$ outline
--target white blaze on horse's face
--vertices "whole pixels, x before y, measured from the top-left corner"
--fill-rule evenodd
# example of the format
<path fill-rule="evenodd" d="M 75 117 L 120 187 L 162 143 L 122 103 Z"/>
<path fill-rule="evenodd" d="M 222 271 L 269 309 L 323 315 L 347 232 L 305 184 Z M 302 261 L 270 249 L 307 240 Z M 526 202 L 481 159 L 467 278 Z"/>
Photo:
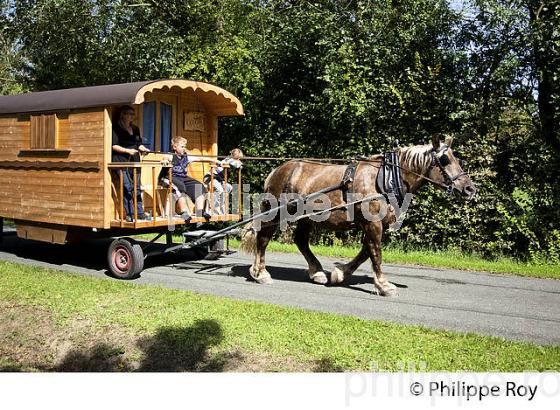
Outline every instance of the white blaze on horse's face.
<path fill-rule="evenodd" d="M 464 172 L 459 162 L 452 152 L 451 145 L 453 140 L 452 137 L 448 137 L 443 145 L 440 143 L 439 138 L 434 138 L 433 143 L 436 159 L 438 165 L 435 172 L 440 182 L 451 186 L 452 193 L 467 200 L 471 200 L 476 193 L 476 189 L 468 174 Z"/>
<path fill-rule="evenodd" d="M 445 168 L 449 175 L 453 181 L 453 192 L 467 200 L 471 200 L 474 196 L 476 192 L 476 189 L 469 175 L 465 172 L 463 170 L 459 162 L 452 152 L 451 148 L 448 148 L 446 153 L 443 155 L 446 155 L 449 163 L 449 165 Z M 456 179 L 455 176 L 459 176 Z"/>

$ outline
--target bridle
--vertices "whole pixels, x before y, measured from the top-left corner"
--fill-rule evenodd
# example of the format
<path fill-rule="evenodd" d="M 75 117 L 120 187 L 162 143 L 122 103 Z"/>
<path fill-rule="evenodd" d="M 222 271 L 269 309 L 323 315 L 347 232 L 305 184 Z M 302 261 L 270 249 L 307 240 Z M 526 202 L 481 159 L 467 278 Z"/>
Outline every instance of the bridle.
<path fill-rule="evenodd" d="M 438 149 L 432 148 L 431 154 L 432 160 L 429 168 L 428 169 L 428 175 L 433 167 L 437 166 L 441 173 L 445 181 L 445 184 L 441 184 L 445 186 L 445 190 L 448 195 L 452 195 L 454 188 L 454 181 L 463 176 L 468 174 L 463 171 L 456 175 L 452 176 L 451 177 L 444 167 L 449 166 L 450 162 L 449 158 L 445 152 L 450 148 L 446 145 L 442 143 Z M 441 155 L 437 155 L 441 153 Z"/>

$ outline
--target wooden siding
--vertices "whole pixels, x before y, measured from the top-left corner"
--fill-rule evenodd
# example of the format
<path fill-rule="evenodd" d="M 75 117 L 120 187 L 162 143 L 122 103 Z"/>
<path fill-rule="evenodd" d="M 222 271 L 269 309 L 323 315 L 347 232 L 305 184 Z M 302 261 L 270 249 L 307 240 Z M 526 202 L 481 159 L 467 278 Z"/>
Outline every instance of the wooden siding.
<path fill-rule="evenodd" d="M 206 156 L 217 155 L 217 117 L 209 113 L 207 108 L 203 100 L 203 91 L 196 92 L 189 89 L 181 93 L 179 112 L 178 125 L 179 134 L 187 139 L 187 150 L 190 155 L 201 155 Z M 206 126 L 204 131 L 192 131 L 184 130 L 184 116 L 186 112 L 195 112 L 206 113 Z M 194 163 L 189 166 L 189 175 L 194 178 L 202 181 L 204 174 L 210 170 L 210 163 Z"/>
<path fill-rule="evenodd" d="M 21 220 L 88 227 L 104 227 L 104 184 L 104 172 L 106 161 L 104 154 L 104 111 L 98 110 L 67 111 L 58 116 L 58 140 L 56 149 L 70 151 L 60 158 L 49 156 L 42 158 L 40 154 L 31 158 L 22 157 L 20 152 L 31 149 L 31 120 L 29 116 L 10 117 L 4 116 L 0 117 L 0 161 L 32 161 L 37 163 L 44 162 L 49 164 L 58 163 L 98 163 L 98 169 L 84 170 L 24 169 L 0 168 L 0 216 Z"/>

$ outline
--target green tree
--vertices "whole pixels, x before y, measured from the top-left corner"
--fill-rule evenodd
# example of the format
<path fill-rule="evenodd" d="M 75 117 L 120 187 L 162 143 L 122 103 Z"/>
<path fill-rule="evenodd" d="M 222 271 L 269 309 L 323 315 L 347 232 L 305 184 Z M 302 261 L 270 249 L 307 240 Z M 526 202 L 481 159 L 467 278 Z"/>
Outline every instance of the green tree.
<path fill-rule="evenodd" d="M 531 30 L 531 42 L 533 50 L 533 69 L 538 82 L 538 102 L 540 125 L 540 131 L 545 142 L 560 153 L 560 34 L 559 30 L 560 24 L 560 0 L 527 0 L 527 8 L 529 13 Z"/>
<path fill-rule="evenodd" d="M 0 95 L 21 93 L 25 90 L 18 77 L 22 61 L 22 57 L 18 45 L 18 38 L 12 30 L 12 19 L 10 15 L 10 11 L 12 6 L 9 1 L 4 0 L 0 2 Z"/>
<path fill-rule="evenodd" d="M 165 25 L 152 18 L 151 9 L 143 7 L 135 7 L 128 1 L 92 0 L 16 0 L 12 11 L 14 26 L 19 35 L 19 41 L 27 61 L 25 66 L 26 80 L 32 88 L 38 90 L 123 82 L 164 77 L 170 73 L 170 68 L 177 63 L 180 58 L 181 39 L 169 35 Z"/>

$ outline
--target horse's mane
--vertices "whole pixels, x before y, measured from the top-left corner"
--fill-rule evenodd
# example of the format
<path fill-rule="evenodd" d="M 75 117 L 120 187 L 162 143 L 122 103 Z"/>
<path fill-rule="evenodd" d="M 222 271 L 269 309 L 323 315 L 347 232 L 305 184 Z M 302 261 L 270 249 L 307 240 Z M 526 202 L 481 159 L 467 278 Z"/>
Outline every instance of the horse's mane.
<path fill-rule="evenodd" d="M 422 171 L 428 168 L 431 162 L 431 157 L 432 145 L 418 145 L 414 146 L 405 147 L 400 149 L 400 160 L 402 166 L 412 170 Z"/>

